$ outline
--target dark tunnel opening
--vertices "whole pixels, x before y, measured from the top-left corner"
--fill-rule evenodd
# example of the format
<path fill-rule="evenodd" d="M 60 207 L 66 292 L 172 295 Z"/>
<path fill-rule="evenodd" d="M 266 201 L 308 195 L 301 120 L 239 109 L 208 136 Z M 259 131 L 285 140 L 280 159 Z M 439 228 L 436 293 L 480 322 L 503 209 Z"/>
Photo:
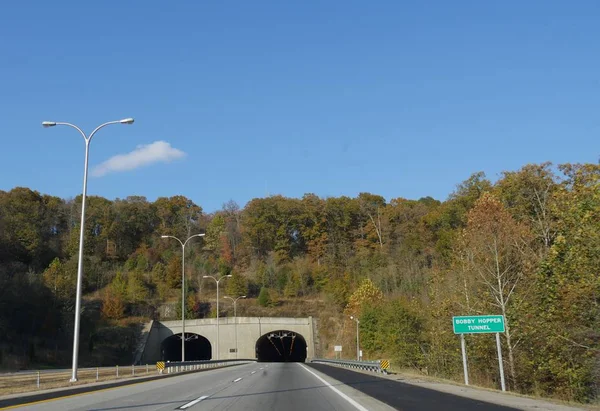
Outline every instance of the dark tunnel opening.
<path fill-rule="evenodd" d="M 307 355 L 307 344 L 303 336 L 294 332 L 283 330 L 278 330 L 266 334 L 260 337 L 256 343 L 256 354 L 258 362 L 305 362 Z"/>
<path fill-rule="evenodd" d="M 212 356 L 212 348 L 209 340 L 202 336 L 192 333 L 185 333 L 185 361 L 191 361 L 210 360 Z M 175 334 L 162 341 L 161 345 L 161 359 L 164 361 L 181 361 L 181 334 Z"/>

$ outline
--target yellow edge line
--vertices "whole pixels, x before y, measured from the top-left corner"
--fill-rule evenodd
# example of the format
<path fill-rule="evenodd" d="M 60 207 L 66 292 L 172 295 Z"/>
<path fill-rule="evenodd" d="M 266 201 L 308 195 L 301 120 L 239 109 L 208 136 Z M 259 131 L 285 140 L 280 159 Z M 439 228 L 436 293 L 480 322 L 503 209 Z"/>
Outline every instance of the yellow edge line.
<path fill-rule="evenodd" d="M 139 382 L 114 387 L 106 388 L 74 394 L 41 400 L 33 402 L 16 405 L 0 408 L 0 410 L 4 410 L 15 409 L 21 407 L 29 406 L 39 404 L 70 398 L 102 392 L 121 388 L 126 387 L 133 386 L 153 382 L 154 380 L 149 381 Z M 84 386 L 83 384 L 79 386 Z"/>
<path fill-rule="evenodd" d="M 157 378 L 152 380 L 148 381 L 139 382 L 101 389 L 63 396 L 27 403 L 0 408 L 0 410 L 5 410 L 14 409 L 27 406 L 39 404 L 70 398 L 101 392 L 132 386 L 139 385 L 160 380 Z M 212 368 L 217 369 L 228 367 L 226 366 Z M 184 372 L 180 375 L 184 375 L 192 372 Z M 79 385 L 74 387 L 84 386 L 85 384 Z M 201 370 L 207 370 L 206 368 Z"/>

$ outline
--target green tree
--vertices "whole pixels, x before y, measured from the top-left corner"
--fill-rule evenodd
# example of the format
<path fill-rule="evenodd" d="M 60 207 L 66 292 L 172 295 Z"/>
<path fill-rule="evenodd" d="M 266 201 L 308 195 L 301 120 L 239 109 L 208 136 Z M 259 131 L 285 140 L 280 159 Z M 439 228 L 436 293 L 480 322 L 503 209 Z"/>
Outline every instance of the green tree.
<path fill-rule="evenodd" d="M 57 243 L 55 238 L 61 235 L 64 228 L 64 222 L 62 218 L 61 201 L 53 197 L 43 196 L 38 192 L 22 187 L 18 187 L 0 195 L 0 218 L 3 228 L 0 238 L 4 249 L 3 253 L 9 256 L 10 260 L 24 263 L 40 269 L 45 267 L 56 257 L 61 256 L 52 251 L 52 246 L 56 247 Z"/>
<path fill-rule="evenodd" d="M 184 196 L 174 196 L 169 198 L 163 197 L 159 198 L 152 204 L 158 219 L 158 227 L 163 234 L 169 235 L 173 235 L 187 238 L 192 235 L 200 232 L 200 221 L 202 217 L 202 208 Z"/>
<path fill-rule="evenodd" d="M 121 271 L 117 271 L 117 272 L 111 283 L 109 287 L 113 295 L 117 296 L 121 301 L 126 301 L 128 295 L 128 291 L 127 280 Z"/>
<path fill-rule="evenodd" d="M 44 284 L 51 290 L 57 300 L 62 302 L 76 299 L 75 298 L 76 282 L 76 272 L 67 269 L 58 258 L 55 258 L 46 270 L 42 274 Z"/>
<path fill-rule="evenodd" d="M 238 273 L 234 273 L 231 278 L 226 281 L 226 287 L 225 287 L 227 295 L 234 297 L 248 294 L 248 283 L 245 277 Z"/>
<path fill-rule="evenodd" d="M 529 338 L 527 343 L 531 348 L 531 371 L 535 378 L 533 383 L 538 389 L 551 395 L 583 401 L 588 401 L 598 396 L 597 375 L 598 371 L 597 354 L 600 350 L 600 309 L 597 302 L 600 291 L 600 233 L 598 221 L 600 221 L 600 165 L 567 165 L 560 166 L 566 177 L 555 195 L 554 212 L 557 216 L 557 236 L 546 257 L 536 278 L 534 298 L 528 300 L 529 312 L 535 313 L 536 324 L 529 323 Z"/>
<path fill-rule="evenodd" d="M 165 282 L 166 278 L 166 274 L 167 270 L 165 266 L 161 262 L 157 262 L 152 269 L 151 278 L 153 283 L 155 284 L 159 284 Z"/>
<path fill-rule="evenodd" d="M 265 287 L 262 287 L 259 294 L 258 299 L 258 304 L 263 307 L 267 307 L 271 305 L 272 302 L 270 294 L 269 289 Z"/>
<path fill-rule="evenodd" d="M 198 313 L 194 310 L 198 308 L 198 301 L 194 292 L 188 286 L 188 291 L 186 292 L 186 296 L 185 313 L 186 311 L 185 319 L 193 319 L 198 318 L 197 315 Z M 181 319 L 181 303 L 182 299 L 180 294 L 178 301 L 176 305 L 176 317 Z"/>
<path fill-rule="evenodd" d="M 147 286 L 143 279 L 143 274 L 137 270 L 128 272 L 127 277 L 127 289 L 128 301 L 134 303 L 139 303 L 147 301 L 150 295 L 150 291 Z"/>
<path fill-rule="evenodd" d="M 396 299 L 382 304 L 373 305 L 367 302 L 363 307 L 360 316 L 360 327 L 363 348 L 374 356 L 391 358 L 396 366 L 413 368 L 419 370 L 425 365 L 425 348 L 423 320 L 417 315 L 415 309 L 408 303 L 402 300 Z"/>

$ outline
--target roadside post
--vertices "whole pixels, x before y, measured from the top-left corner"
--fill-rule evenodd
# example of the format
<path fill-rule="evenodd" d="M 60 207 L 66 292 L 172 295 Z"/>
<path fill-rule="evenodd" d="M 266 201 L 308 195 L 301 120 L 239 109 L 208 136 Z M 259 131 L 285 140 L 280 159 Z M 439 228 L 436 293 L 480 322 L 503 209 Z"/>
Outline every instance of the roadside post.
<path fill-rule="evenodd" d="M 342 349 L 342 346 L 340 345 L 336 345 L 335 347 L 334 345 L 334 350 L 336 358 L 338 360 L 341 355 Z"/>
<path fill-rule="evenodd" d="M 462 333 L 460 334 L 461 344 L 462 358 L 464 375 L 465 383 L 465 385 L 469 385 L 468 371 L 467 360 L 466 348 L 464 334 Z"/>
<path fill-rule="evenodd" d="M 496 339 L 501 385 L 502 391 L 506 391 L 500 337 L 500 333 L 505 332 L 505 323 L 504 316 L 500 315 L 482 315 L 480 316 L 453 316 L 453 330 L 455 334 L 459 334 L 461 339 L 461 347 L 463 363 L 463 367 L 465 380 L 465 385 L 469 385 L 466 348 L 464 336 L 466 334 L 496 333 Z"/>

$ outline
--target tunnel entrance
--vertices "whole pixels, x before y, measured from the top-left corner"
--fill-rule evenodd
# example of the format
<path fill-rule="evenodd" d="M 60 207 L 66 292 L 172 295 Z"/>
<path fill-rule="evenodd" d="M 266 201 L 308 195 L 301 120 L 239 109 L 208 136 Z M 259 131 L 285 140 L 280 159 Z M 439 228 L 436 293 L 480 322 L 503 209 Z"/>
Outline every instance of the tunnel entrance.
<path fill-rule="evenodd" d="M 210 360 L 212 356 L 212 348 L 209 340 L 202 336 L 192 333 L 185 333 L 185 361 L 191 361 Z M 175 334 L 162 341 L 161 345 L 161 357 L 162 361 L 181 361 L 181 334 Z"/>
<path fill-rule="evenodd" d="M 305 338 L 301 335 L 294 332 L 283 330 L 270 332 L 260 337 L 256 343 L 256 354 L 258 362 L 305 362 L 307 355 L 307 344 Z"/>

